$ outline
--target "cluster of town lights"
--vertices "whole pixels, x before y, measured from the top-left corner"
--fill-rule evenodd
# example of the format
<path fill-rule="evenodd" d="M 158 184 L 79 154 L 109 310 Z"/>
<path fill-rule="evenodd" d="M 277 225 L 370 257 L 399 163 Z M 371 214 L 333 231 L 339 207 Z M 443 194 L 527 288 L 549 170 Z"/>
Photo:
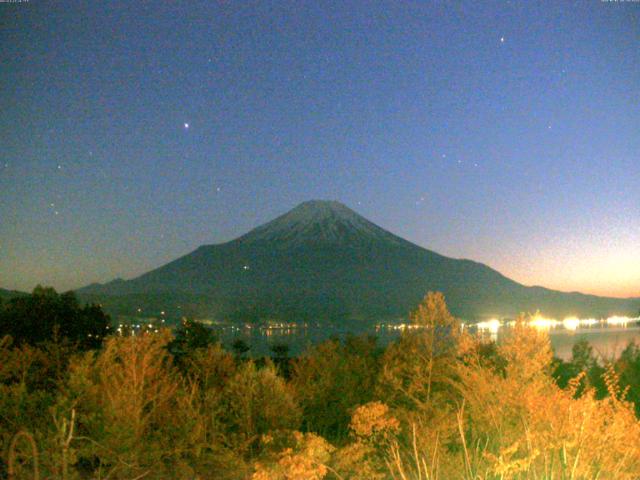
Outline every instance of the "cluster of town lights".
<path fill-rule="evenodd" d="M 630 323 L 640 322 L 640 317 L 612 316 L 598 320 L 594 318 L 586 318 L 582 319 L 574 316 L 568 317 L 562 320 L 551 318 L 547 318 L 538 314 L 527 321 L 527 324 L 539 330 L 548 330 L 559 327 L 572 331 L 576 330 L 580 327 L 590 327 L 596 325 L 621 326 L 626 326 Z M 495 318 L 489 320 L 476 323 L 475 327 L 481 332 L 496 334 L 503 325 L 511 326 L 515 325 L 515 321 L 507 321 L 503 322 Z"/>
<path fill-rule="evenodd" d="M 546 331 L 560 327 L 570 331 L 574 331 L 581 327 L 602 326 L 613 326 L 626 327 L 629 323 L 640 323 L 640 317 L 614 316 L 599 319 L 591 318 L 579 318 L 575 316 L 570 316 L 560 320 L 553 318 L 547 318 L 540 314 L 536 314 L 525 322 L 529 325 L 539 330 Z M 145 319 L 147 322 L 125 324 L 120 323 L 116 329 L 117 334 L 122 335 L 127 331 L 132 335 L 144 330 L 158 333 L 160 327 L 165 323 L 165 311 L 161 311 L 159 320 L 155 318 Z M 294 333 L 298 327 L 307 328 L 307 323 L 299 324 L 295 322 L 270 322 L 266 325 L 255 325 L 247 324 L 243 325 L 244 329 L 258 329 L 261 333 L 271 336 L 275 330 L 288 335 Z M 492 337 L 496 336 L 501 328 L 505 326 L 511 327 L 515 325 L 516 320 L 501 320 L 496 318 L 464 325 L 463 327 L 475 327 L 479 333 L 490 333 Z M 410 330 L 424 328 L 424 325 L 407 323 L 376 324 L 376 332 L 382 329 L 395 330 Z M 241 330 L 241 326 L 231 326 L 232 329 Z M 212 324 L 213 322 L 204 320 L 203 324 Z M 142 312 L 142 308 L 137 308 L 138 312 Z"/>
<path fill-rule="evenodd" d="M 550 330 L 558 327 L 562 327 L 567 330 L 574 331 L 581 327 L 590 327 L 595 325 L 610 326 L 626 326 L 630 323 L 640 322 L 640 317 L 613 316 L 606 318 L 599 319 L 591 318 L 580 318 L 573 316 L 567 317 L 562 320 L 547 317 L 537 314 L 526 321 L 527 324 L 539 330 Z M 488 320 L 475 323 L 467 324 L 467 326 L 474 327 L 480 332 L 495 334 L 504 326 L 513 327 L 517 321 L 513 320 L 501 320 L 493 318 Z M 407 330 L 423 328 L 423 325 L 413 324 L 401 323 L 399 324 L 377 324 L 376 330 L 386 329 L 389 330 Z"/>

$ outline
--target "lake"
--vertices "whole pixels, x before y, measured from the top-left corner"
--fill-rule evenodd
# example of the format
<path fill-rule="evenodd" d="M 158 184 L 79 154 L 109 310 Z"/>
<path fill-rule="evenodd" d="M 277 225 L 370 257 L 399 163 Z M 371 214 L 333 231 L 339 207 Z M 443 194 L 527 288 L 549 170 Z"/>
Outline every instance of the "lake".
<path fill-rule="evenodd" d="M 299 355 L 310 345 L 316 344 L 333 337 L 343 338 L 350 334 L 369 334 L 377 337 L 379 345 L 383 346 L 398 338 L 409 325 L 399 324 L 383 324 L 367 329 L 351 330 L 332 325 L 311 325 L 278 324 L 264 327 L 248 326 L 241 327 L 233 326 L 219 326 L 213 327 L 225 347 L 230 349 L 232 342 L 240 338 L 251 346 L 250 353 L 255 356 L 269 355 L 272 345 L 284 344 L 288 345 L 292 356 Z M 531 324 L 536 328 L 548 332 L 555 355 L 563 359 L 570 359 L 572 346 L 581 339 L 585 339 L 593 346 L 594 352 L 598 357 L 606 359 L 618 356 L 628 343 L 634 341 L 640 343 L 640 318 L 618 317 L 610 317 L 606 319 L 585 319 L 569 318 L 561 321 L 539 317 L 532 319 Z M 464 326 L 485 339 L 500 341 L 511 327 L 511 322 L 493 319 Z"/>

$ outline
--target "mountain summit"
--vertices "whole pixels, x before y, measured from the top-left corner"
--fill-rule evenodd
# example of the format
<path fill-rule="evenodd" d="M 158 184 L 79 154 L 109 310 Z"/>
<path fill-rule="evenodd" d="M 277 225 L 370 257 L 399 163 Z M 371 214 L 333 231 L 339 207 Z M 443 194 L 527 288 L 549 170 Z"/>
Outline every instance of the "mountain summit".
<path fill-rule="evenodd" d="M 539 287 L 526 287 L 511 280 L 485 265 L 468 260 L 451 259 L 411 243 L 372 223 L 341 203 L 330 201 L 309 201 L 236 239 L 222 244 L 202 246 L 186 255 L 134 279 L 91 285 L 77 291 L 82 298 L 102 302 L 111 313 L 135 313 L 137 309 L 172 312 L 177 315 L 192 315 L 243 321 L 255 321 L 263 319 L 299 320 L 330 320 L 338 322 L 373 322 L 403 317 L 416 306 L 428 290 L 444 292 L 453 314 L 468 319 L 514 316 L 521 312 L 540 310 L 544 314 L 559 317 L 570 315 L 589 316 L 636 313 L 640 305 L 637 299 L 626 300 L 554 291 Z"/>
<path fill-rule="evenodd" d="M 288 212 L 242 236 L 238 240 L 245 243 L 271 242 L 277 244 L 279 248 L 312 243 L 318 244 L 322 243 L 349 244 L 355 242 L 373 242 L 388 241 L 396 243 L 404 241 L 372 223 L 343 204 L 336 201 L 312 200 L 300 204 Z"/>

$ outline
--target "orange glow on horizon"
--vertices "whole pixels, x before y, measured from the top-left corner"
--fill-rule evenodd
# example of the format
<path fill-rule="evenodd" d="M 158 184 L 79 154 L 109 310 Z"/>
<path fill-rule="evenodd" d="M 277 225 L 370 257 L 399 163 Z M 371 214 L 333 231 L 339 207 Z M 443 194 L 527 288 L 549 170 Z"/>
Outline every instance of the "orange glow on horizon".
<path fill-rule="evenodd" d="M 502 264 L 496 264 L 494 268 L 513 280 L 528 286 L 539 286 L 565 292 L 577 292 L 600 296 L 623 298 L 640 297 L 640 244 L 628 233 L 618 233 L 611 231 L 608 235 L 577 237 L 553 241 L 547 245 L 542 243 L 538 251 L 524 255 L 520 253 L 504 255 Z"/>

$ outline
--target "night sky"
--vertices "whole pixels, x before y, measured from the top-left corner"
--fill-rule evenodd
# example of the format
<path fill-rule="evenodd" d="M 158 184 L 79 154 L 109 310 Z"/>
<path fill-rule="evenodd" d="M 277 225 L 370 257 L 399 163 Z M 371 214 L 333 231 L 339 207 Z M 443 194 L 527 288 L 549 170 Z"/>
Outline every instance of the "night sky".
<path fill-rule="evenodd" d="M 63 290 L 119 277 L 131 278 L 203 245 L 227 241 L 309 199 L 337 199 L 388 230 L 444 255 L 478 260 L 523 283 L 616 296 L 640 295 L 640 3 L 592 0 L 541 2 L 235 2 L 31 2 L 0 4 L 0 288 L 31 290 L 38 282 Z"/>

